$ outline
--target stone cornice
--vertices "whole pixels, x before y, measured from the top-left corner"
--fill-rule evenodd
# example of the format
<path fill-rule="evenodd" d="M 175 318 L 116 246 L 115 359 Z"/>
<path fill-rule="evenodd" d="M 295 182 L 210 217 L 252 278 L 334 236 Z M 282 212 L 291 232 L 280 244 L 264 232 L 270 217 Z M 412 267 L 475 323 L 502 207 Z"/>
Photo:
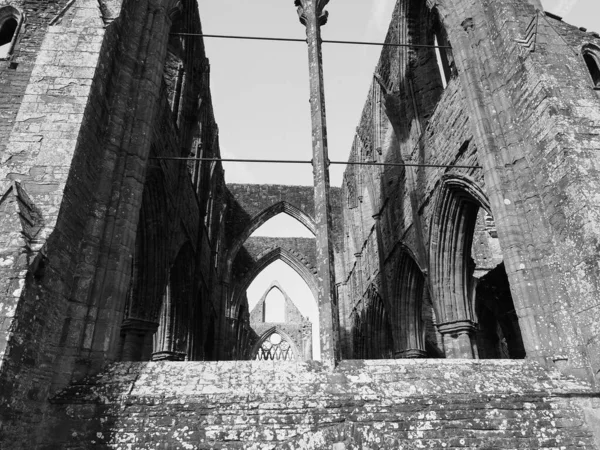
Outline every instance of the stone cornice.
<path fill-rule="evenodd" d="M 306 11 L 309 2 L 316 2 L 316 14 L 318 18 L 318 22 L 321 27 L 327 23 L 329 12 L 324 10 L 325 6 L 329 3 L 329 0 L 295 0 L 295 4 L 299 17 L 301 23 L 306 26 L 308 18 L 307 19 Z"/>

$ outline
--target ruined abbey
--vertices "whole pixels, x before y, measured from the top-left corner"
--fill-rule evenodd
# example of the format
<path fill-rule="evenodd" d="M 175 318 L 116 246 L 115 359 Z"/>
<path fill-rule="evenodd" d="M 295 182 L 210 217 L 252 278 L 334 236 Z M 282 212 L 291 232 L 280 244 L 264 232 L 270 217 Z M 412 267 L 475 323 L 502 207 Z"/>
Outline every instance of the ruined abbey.
<path fill-rule="evenodd" d="M 326 0 L 286 0 L 308 33 L 315 150 L 315 186 L 228 184 L 222 167 L 218 128 L 210 92 L 210 62 L 205 51 L 198 0 L 0 0 L 0 448 L 8 450 L 115 449 L 600 449 L 600 153 L 600 58 L 600 37 L 544 11 L 539 0 L 398 0 L 349 155 L 342 187 L 328 186 L 325 113 L 319 109 L 319 28 L 327 23 Z M 306 316 L 276 279 L 258 302 L 249 302 L 247 290 L 259 274 L 277 260 L 289 265 L 306 283 L 318 308 L 318 323 Z M 310 230 L 314 238 L 260 237 L 254 231 L 279 214 L 289 215 Z M 274 312 L 270 295 L 279 292 L 281 308 Z"/>

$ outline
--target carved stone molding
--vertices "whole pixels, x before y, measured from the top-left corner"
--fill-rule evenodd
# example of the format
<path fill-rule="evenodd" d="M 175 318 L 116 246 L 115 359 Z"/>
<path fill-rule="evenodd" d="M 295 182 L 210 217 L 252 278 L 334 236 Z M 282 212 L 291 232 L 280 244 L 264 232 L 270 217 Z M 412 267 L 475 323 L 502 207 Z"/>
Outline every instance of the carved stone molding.
<path fill-rule="evenodd" d="M 444 335 L 449 334 L 473 334 L 476 330 L 476 325 L 472 322 L 468 320 L 464 320 L 448 323 L 438 324 L 437 327 L 439 332 Z"/>
<path fill-rule="evenodd" d="M 121 326 L 121 330 L 124 332 L 128 331 L 135 332 L 150 332 L 154 333 L 158 328 L 159 324 L 155 322 L 132 318 L 129 318 L 124 320 Z"/>
<path fill-rule="evenodd" d="M 167 6 L 167 14 L 170 19 L 172 22 L 176 20 L 182 13 L 184 8 L 183 4 L 181 0 L 170 0 Z"/>
<path fill-rule="evenodd" d="M 400 351 L 394 353 L 394 358 L 397 359 L 416 359 L 427 358 L 427 352 L 423 350 L 417 349 L 409 349 Z"/>
<path fill-rule="evenodd" d="M 295 5 L 297 9 L 299 17 L 301 23 L 306 26 L 308 21 L 307 12 L 311 5 L 309 4 L 316 4 L 316 15 L 318 18 L 318 23 L 321 27 L 326 24 L 328 19 L 329 13 L 324 10 L 325 6 L 329 3 L 329 0 L 295 0 Z"/>

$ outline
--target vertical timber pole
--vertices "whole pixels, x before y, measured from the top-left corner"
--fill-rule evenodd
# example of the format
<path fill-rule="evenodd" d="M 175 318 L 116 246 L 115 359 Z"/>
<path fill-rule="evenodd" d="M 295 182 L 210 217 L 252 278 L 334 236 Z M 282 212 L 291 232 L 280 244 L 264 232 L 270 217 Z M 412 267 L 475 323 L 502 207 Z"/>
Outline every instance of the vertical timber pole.
<path fill-rule="evenodd" d="M 328 13 L 324 9 L 330 0 L 295 0 L 300 21 L 306 28 L 309 56 L 310 88 L 310 98 L 312 122 L 312 133 L 314 188 L 316 231 L 318 295 L 321 353 L 322 362 L 334 367 L 339 359 L 339 330 L 332 239 L 332 223 L 330 203 L 329 161 L 328 156 L 326 118 L 323 76 L 320 27 L 327 23 Z"/>

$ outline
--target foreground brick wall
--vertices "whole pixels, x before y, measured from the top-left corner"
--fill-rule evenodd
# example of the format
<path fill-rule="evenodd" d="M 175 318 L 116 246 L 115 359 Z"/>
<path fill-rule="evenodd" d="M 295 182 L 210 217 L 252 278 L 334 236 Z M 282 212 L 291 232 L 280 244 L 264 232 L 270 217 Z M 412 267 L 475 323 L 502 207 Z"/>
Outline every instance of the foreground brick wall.
<path fill-rule="evenodd" d="M 598 412 L 600 400 L 587 386 L 547 372 L 535 363 L 511 362 L 435 361 L 346 361 L 331 372 L 316 362 L 283 363 L 279 362 L 180 363 L 122 364 L 112 366 L 99 376 L 71 387 L 53 399 L 52 418 L 45 436 L 40 437 L 37 448 L 65 447 L 76 449 L 106 448 L 119 449 L 135 448 L 262 449 L 464 448 L 591 449 L 600 448 L 599 431 Z"/>

